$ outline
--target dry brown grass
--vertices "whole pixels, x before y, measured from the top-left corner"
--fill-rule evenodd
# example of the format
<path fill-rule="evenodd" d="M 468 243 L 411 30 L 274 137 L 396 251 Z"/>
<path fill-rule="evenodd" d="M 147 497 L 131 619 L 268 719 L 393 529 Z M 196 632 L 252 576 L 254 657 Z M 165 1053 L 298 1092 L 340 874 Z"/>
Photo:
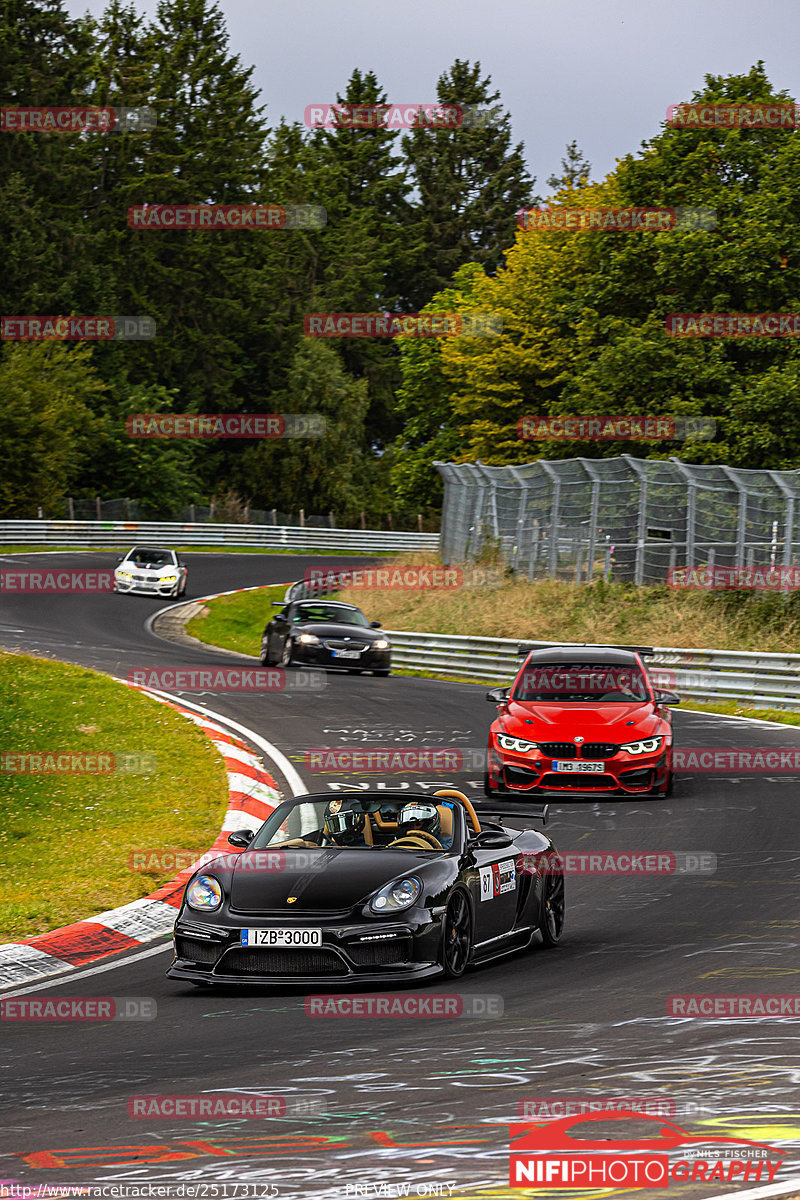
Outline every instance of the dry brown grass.
<path fill-rule="evenodd" d="M 800 600 L 794 592 L 786 599 L 779 594 L 677 592 L 663 585 L 637 588 L 629 584 L 606 584 L 601 578 L 586 587 L 550 580 L 532 583 L 510 580 L 500 587 L 451 590 L 368 590 L 351 588 L 342 592 L 342 598 L 363 608 L 371 619 L 380 620 L 384 628 L 468 635 L 562 641 L 645 644 L 681 647 L 795 652 L 800 644 Z M 393 559 L 387 567 L 440 565 L 431 555 L 411 555 Z"/>

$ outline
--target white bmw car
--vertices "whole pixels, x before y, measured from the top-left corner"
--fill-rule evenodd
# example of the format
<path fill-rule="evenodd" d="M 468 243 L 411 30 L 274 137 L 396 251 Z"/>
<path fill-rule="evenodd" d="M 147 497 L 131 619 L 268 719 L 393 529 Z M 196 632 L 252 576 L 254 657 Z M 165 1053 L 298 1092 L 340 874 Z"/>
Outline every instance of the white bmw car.
<path fill-rule="evenodd" d="M 135 593 L 175 598 L 185 595 L 188 570 L 186 565 L 180 562 L 173 550 L 144 547 L 133 547 L 115 569 L 114 591 L 120 593 Z"/>

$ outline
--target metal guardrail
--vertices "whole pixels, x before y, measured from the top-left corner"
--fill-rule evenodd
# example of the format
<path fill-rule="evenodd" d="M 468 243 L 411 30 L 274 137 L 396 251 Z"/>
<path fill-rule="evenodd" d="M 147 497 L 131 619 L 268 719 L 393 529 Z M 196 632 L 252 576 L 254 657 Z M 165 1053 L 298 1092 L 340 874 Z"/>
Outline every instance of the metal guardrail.
<path fill-rule="evenodd" d="M 800 655 L 688 649 L 669 647 L 654 647 L 654 656 L 645 660 L 648 668 L 664 668 L 672 673 L 676 690 L 687 699 L 748 702 L 752 706 L 800 710 Z M 404 669 L 436 672 L 462 678 L 475 678 L 499 684 L 510 683 L 521 666 L 522 657 L 517 653 L 520 639 L 471 637 L 391 630 L 385 632 L 392 641 L 392 664 Z M 556 643 L 529 641 L 531 648 L 552 646 Z"/>
<path fill-rule="evenodd" d="M 133 545 L 192 545 L 255 546 L 267 549 L 319 550 L 333 552 L 438 551 L 439 534 L 410 531 L 388 531 L 310 527 L 211 523 L 189 524 L 173 522 L 18 520 L 0 521 L 0 544 L 25 545 L 129 548 Z"/>
<path fill-rule="evenodd" d="M 654 654 L 646 660 L 647 667 L 670 671 L 669 681 L 662 685 L 672 687 L 688 699 L 711 701 L 740 701 L 758 707 L 800 711 L 800 655 L 667 647 L 652 647 Z M 511 683 L 524 659 L 519 653 L 520 639 L 463 636 L 411 631 L 385 630 L 392 643 L 392 664 L 397 668 L 438 673 L 464 679 L 478 679 L 497 684 Z M 299 581 L 287 588 L 285 602 L 325 593 L 327 586 Z M 531 649 L 574 644 L 523 639 Z"/>

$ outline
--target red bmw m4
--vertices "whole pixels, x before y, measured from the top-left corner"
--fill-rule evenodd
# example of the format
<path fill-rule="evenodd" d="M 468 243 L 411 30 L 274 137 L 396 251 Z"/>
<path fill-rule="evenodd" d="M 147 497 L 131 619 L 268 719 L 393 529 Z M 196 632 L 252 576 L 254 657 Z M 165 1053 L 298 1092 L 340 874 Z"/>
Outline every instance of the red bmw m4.
<path fill-rule="evenodd" d="M 655 687 L 641 658 L 648 648 L 567 645 L 535 650 L 528 654 L 511 688 L 494 688 L 486 697 L 498 705 L 498 716 L 490 726 L 485 791 L 488 796 L 528 795 L 532 799 L 547 793 L 666 797 L 672 792 L 672 722 L 668 705 L 680 703 L 676 693 Z"/>

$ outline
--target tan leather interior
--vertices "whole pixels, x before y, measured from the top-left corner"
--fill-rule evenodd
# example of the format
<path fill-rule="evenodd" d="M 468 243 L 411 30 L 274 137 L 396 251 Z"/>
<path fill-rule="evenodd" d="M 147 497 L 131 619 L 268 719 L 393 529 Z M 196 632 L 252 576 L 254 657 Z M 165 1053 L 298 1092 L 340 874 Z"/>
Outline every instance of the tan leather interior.
<path fill-rule="evenodd" d="M 471 802 L 463 792 L 455 789 L 442 789 L 434 793 L 434 797 L 447 797 L 461 800 L 465 808 L 473 829 L 476 834 L 481 832 L 481 825 L 474 808 Z"/>

